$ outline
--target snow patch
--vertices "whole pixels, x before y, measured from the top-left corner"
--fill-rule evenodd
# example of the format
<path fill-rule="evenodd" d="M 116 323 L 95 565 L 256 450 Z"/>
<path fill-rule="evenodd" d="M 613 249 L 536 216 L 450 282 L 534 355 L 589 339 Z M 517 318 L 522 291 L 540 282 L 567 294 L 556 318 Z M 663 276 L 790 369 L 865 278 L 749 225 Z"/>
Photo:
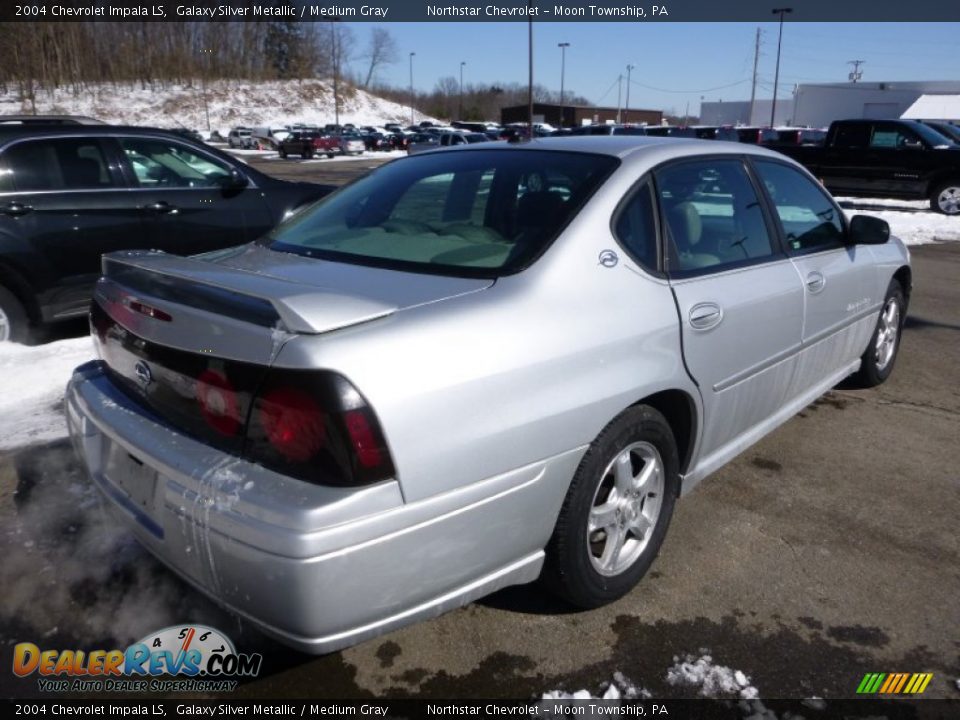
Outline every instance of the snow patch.
<path fill-rule="evenodd" d="M 594 695 L 589 691 L 584 689 L 570 693 L 562 690 L 554 690 L 545 692 L 541 695 L 543 700 L 582 700 L 599 699 L 603 700 L 638 699 L 648 699 L 653 697 L 648 690 L 632 681 L 621 672 L 616 671 L 611 682 L 601 686 L 602 692 Z"/>
<path fill-rule="evenodd" d="M 667 670 L 666 681 L 672 686 L 688 686 L 696 689 L 699 695 L 712 698 L 735 696 L 748 701 L 758 698 L 758 690 L 750 684 L 750 678 L 744 672 L 725 666 L 715 664 L 708 650 L 700 649 L 700 656 L 686 655 L 682 658 L 674 657 L 674 665 Z"/>
<path fill-rule="evenodd" d="M 8 342 L 0 342 L 0 377 L 5 378 L 0 396 L 0 451 L 66 437 L 67 429 L 62 404 L 66 384 L 77 366 L 96 357 L 93 344 L 89 336 L 77 339 L 65 340 L 35 347 L 30 347 Z"/>
<path fill-rule="evenodd" d="M 209 82 L 205 91 L 200 82 L 141 87 L 139 83 L 94 84 L 78 95 L 65 87 L 36 94 L 36 113 L 73 114 L 91 116 L 112 124 L 124 124 L 205 129 L 207 125 L 205 106 L 209 109 L 210 128 L 226 138 L 231 127 L 238 125 L 279 127 L 299 122 L 320 125 L 334 122 L 335 111 L 332 81 L 313 79 L 257 82 L 220 80 Z M 346 124 L 379 126 L 390 122 L 409 123 L 411 115 L 409 107 L 370 94 L 360 89 L 351 88 L 340 92 L 340 123 Z M 30 107 L 12 90 L 0 95 L 0 114 L 31 113 Z M 435 120 L 417 112 L 417 120 Z"/>

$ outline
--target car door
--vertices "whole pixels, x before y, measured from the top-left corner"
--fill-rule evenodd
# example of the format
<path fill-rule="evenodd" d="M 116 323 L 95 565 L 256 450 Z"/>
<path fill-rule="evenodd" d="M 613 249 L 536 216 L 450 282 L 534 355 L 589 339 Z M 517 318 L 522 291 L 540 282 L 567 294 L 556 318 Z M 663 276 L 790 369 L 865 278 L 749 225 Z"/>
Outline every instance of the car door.
<path fill-rule="evenodd" d="M 866 161 L 870 175 L 874 178 L 874 186 L 880 196 L 888 194 L 925 196 L 926 180 L 924 170 L 930 151 L 924 144 L 920 137 L 909 129 L 892 122 L 876 122 L 872 129 L 869 147 L 866 153 Z"/>
<path fill-rule="evenodd" d="M 705 413 L 700 453 L 706 468 L 715 467 L 736 450 L 740 438 L 757 431 L 787 402 L 786 389 L 792 376 L 800 343 L 803 313 L 803 289 L 793 265 L 780 248 L 759 194 L 741 158 L 725 157 L 678 162 L 656 169 L 655 175 L 664 235 L 665 265 L 679 313 L 685 365 L 701 393 Z"/>
<path fill-rule="evenodd" d="M 1 159 L 10 192 L 0 193 L 0 232 L 20 249 L 24 266 L 29 264 L 36 268 L 36 276 L 29 279 L 39 292 L 38 299 L 46 320 L 85 312 L 94 282 L 101 272 L 101 254 L 121 249 L 135 248 L 143 237 L 140 212 L 128 205 L 129 192 L 119 168 L 110 162 L 104 139 L 97 137 L 53 137 L 45 136 L 16 142 L 5 149 Z"/>
<path fill-rule="evenodd" d="M 156 248 L 182 255 L 195 254 L 241 244 L 257 238 L 272 227 L 272 218 L 260 190 L 250 182 L 243 186 L 232 184 L 229 178 L 234 167 L 222 159 L 174 139 L 162 136 L 120 136 L 117 140 L 123 160 L 137 187 L 134 193 L 143 212 L 148 234 Z"/>
<path fill-rule="evenodd" d="M 818 171 L 818 176 L 827 188 L 835 194 L 868 195 L 877 191 L 876 162 L 867 158 L 870 141 L 871 123 L 865 122 L 840 122 L 829 141 L 830 143 L 822 152 L 823 161 Z"/>
<path fill-rule="evenodd" d="M 797 394 L 825 380 L 858 358 L 866 347 L 882 297 L 877 288 L 873 256 L 868 246 L 847 244 L 844 213 L 818 184 L 802 171 L 786 163 L 771 159 L 754 159 L 753 164 L 773 207 L 786 250 L 803 283 L 804 309 L 800 360 L 792 393 Z"/>

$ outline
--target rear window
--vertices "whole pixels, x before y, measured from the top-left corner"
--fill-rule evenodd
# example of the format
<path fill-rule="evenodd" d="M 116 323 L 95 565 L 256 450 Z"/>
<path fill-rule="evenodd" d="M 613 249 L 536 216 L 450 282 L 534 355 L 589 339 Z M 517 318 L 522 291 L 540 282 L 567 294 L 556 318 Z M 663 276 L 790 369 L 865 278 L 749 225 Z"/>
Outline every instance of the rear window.
<path fill-rule="evenodd" d="M 421 272 L 474 277 L 493 277 L 519 271 L 539 256 L 580 207 L 620 162 L 611 156 L 515 149 L 422 155 L 391 163 L 337 192 L 275 229 L 265 240 L 272 249 L 331 260 Z"/>

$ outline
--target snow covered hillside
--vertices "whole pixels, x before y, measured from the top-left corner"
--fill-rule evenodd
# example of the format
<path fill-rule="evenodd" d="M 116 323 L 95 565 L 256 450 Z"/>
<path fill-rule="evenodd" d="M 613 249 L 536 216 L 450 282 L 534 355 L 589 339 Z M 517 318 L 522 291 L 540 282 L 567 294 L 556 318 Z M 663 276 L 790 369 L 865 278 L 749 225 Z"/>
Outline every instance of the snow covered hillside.
<path fill-rule="evenodd" d="M 165 127 L 185 126 L 203 131 L 207 129 L 206 114 L 209 110 L 210 130 L 218 130 L 224 135 L 235 125 L 262 126 L 282 126 L 298 122 L 317 124 L 334 123 L 335 113 L 332 82 L 327 80 L 245 81 L 211 81 L 205 88 L 199 80 L 190 84 L 142 89 L 138 83 L 101 84 L 76 96 L 69 88 L 61 88 L 51 93 L 42 92 L 36 97 L 37 112 L 43 114 L 71 114 L 91 116 L 109 123 Z M 392 102 L 353 88 L 340 88 L 340 122 L 358 125 L 381 125 L 387 122 L 410 123 L 410 107 Z M 0 114 L 31 113 L 30 104 L 21 101 L 15 92 L 0 93 Z M 432 118 L 416 113 L 416 122 Z"/>

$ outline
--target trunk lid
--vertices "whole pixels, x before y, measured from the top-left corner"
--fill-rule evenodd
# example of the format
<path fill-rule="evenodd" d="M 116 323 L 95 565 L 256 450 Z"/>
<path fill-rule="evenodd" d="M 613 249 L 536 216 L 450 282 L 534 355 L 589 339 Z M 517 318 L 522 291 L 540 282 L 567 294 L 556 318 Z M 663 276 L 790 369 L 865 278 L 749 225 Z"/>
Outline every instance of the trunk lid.
<path fill-rule="evenodd" d="M 114 253 L 103 257 L 104 275 L 96 285 L 90 321 L 99 354 L 115 383 L 158 418 L 205 442 L 237 454 L 241 453 L 252 401 L 282 345 L 295 334 L 322 334 L 391 315 L 399 311 L 482 290 L 494 281 L 422 275 L 321 261 L 273 251 L 254 245 L 188 258 L 143 251 Z"/>

